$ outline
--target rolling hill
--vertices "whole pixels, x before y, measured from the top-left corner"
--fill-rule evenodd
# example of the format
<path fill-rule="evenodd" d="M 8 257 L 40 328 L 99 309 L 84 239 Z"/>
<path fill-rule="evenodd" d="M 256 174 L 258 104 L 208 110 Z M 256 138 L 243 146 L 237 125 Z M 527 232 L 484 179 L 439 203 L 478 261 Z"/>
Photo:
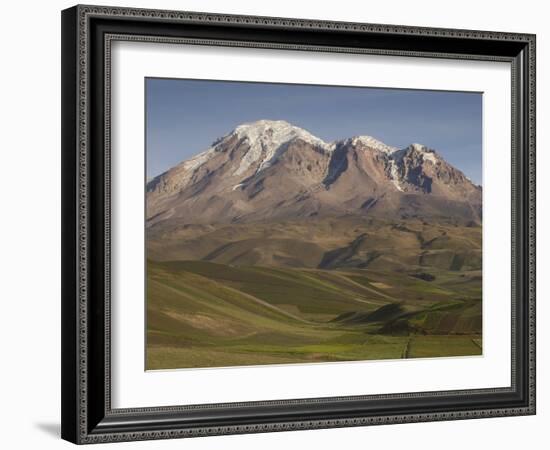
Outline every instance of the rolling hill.
<path fill-rule="evenodd" d="M 155 262 L 148 261 L 147 369 L 154 369 L 318 362 L 446 356 L 476 355 L 481 353 L 481 306 L 475 273 L 438 276 L 436 284 L 405 275 L 361 270 L 335 271 L 249 267 L 235 267 L 200 261 Z M 458 281 L 473 288 L 469 296 L 450 288 Z"/>

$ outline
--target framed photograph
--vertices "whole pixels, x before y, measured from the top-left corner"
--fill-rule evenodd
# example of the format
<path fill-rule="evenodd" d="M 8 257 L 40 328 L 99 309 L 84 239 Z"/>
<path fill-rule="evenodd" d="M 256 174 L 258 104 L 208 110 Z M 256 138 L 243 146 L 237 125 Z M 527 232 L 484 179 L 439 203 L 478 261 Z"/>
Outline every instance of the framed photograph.
<path fill-rule="evenodd" d="M 62 437 L 76 444 L 535 414 L 535 35 L 90 6 L 76 6 L 62 12 L 62 245 Z"/>

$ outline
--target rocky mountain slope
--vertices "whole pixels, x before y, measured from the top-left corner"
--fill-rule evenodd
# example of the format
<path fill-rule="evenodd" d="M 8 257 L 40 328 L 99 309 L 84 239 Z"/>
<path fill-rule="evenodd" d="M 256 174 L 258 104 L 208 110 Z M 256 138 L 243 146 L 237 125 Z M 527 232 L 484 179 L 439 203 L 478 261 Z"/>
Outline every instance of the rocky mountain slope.
<path fill-rule="evenodd" d="M 461 224 L 479 224 L 481 220 L 481 187 L 475 185 L 459 170 L 448 163 L 436 151 L 419 144 L 412 144 L 403 149 L 393 148 L 369 136 L 359 136 L 328 143 L 285 121 L 260 120 L 256 122 L 244 124 L 214 142 L 212 147 L 149 181 L 147 185 L 147 223 L 149 227 L 168 220 L 188 224 L 242 224 L 357 216 L 366 216 L 387 219 L 450 219 Z"/>

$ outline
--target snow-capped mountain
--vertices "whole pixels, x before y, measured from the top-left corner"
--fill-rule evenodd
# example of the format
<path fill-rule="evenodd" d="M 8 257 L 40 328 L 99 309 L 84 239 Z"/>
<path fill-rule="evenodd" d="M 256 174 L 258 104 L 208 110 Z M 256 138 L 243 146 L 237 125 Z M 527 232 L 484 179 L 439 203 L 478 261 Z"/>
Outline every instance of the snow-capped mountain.
<path fill-rule="evenodd" d="M 238 223 L 340 216 L 345 215 L 370 215 L 393 218 L 416 217 L 442 217 L 460 221 L 481 222 L 481 188 L 475 185 L 459 170 L 450 165 L 435 151 L 420 144 L 413 144 L 403 149 L 394 148 L 369 136 L 359 136 L 328 143 L 306 131 L 285 121 L 262 120 L 240 125 L 231 132 L 215 141 L 209 149 L 181 163 L 147 183 L 147 216 L 149 225 L 171 218 L 177 218 L 188 223 Z"/>
<path fill-rule="evenodd" d="M 270 166 L 276 162 L 281 153 L 285 151 L 286 144 L 294 140 L 298 139 L 324 150 L 328 152 L 332 149 L 332 146 L 303 129 L 292 125 L 285 121 L 275 121 L 262 120 L 252 123 L 247 123 L 239 126 L 232 132 L 250 146 L 242 159 L 235 173 L 236 175 L 240 175 L 246 172 L 249 167 L 258 161 L 261 161 L 255 173 L 257 173 Z"/>

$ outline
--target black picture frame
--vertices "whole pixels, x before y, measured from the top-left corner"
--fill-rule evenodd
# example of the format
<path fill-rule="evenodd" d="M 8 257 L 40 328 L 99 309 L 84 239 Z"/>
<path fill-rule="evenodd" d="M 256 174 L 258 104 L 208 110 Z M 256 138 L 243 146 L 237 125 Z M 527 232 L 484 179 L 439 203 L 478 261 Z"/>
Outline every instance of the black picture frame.
<path fill-rule="evenodd" d="M 535 35 L 526 34 L 260 17 L 78 5 L 62 12 L 62 438 L 78 444 L 183 437 L 460 419 L 535 414 Z M 111 408 L 110 374 L 111 366 L 110 343 L 110 129 L 109 125 L 110 73 L 110 43 L 114 40 L 132 40 L 301 50 L 498 61 L 508 61 L 512 67 L 512 237 L 512 385 L 502 388 L 306 399 L 227 404 L 118 409 Z"/>

